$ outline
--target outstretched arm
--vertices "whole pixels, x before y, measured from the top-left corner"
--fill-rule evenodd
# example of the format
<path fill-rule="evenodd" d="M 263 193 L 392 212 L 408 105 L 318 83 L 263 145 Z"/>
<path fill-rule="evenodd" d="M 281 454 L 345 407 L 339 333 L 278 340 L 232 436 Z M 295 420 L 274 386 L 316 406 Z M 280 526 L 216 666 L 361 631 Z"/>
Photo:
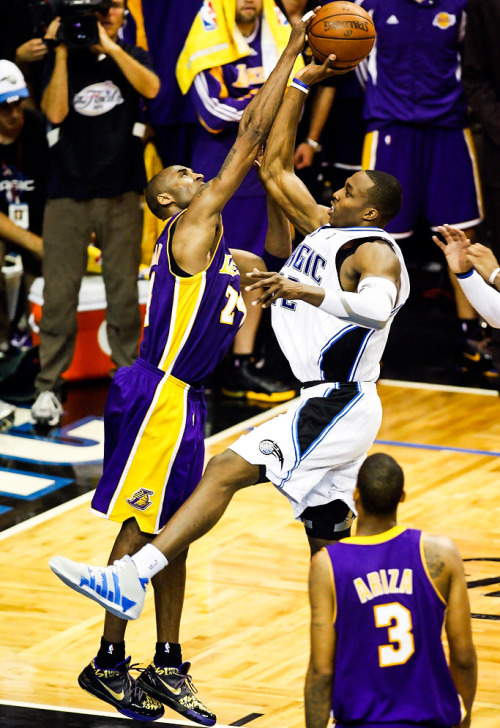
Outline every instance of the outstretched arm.
<path fill-rule="evenodd" d="M 358 281 L 352 290 L 337 291 L 294 281 L 278 273 L 262 272 L 254 272 L 247 274 L 255 281 L 247 290 L 262 289 L 262 293 L 254 304 L 269 307 L 276 299 L 301 300 L 314 306 L 329 314 L 363 327 L 379 330 L 385 327 L 396 304 L 400 279 L 400 265 L 397 257 L 385 243 L 374 242 L 360 246 L 351 258 L 352 264 L 351 276 Z"/>
<path fill-rule="evenodd" d="M 433 240 L 444 253 L 450 270 L 456 274 L 459 284 L 467 299 L 479 314 L 493 327 L 500 328 L 500 268 L 496 259 L 491 250 L 478 243 L 471 245 L 464 231 L 445 224 L 437 229 L 444 236 L 445 244 L 433 235 Z M 492 288 L 488 283 L 497 286 Z"/>
<path fill-rule="evenodd" d="M 174 238 L 174 255 L 180 266 L 189 271 L 201 270 L 206 266 L 208 254 L 212 245 L 223 207 L 239 186 L 251 167 L 261 144 L 268 134 L 280 105 L 287 81 L 297 56 L 304 46 L 307 23 L 302 21 L 293 27 L 288 44 L 270 76 L 246 109 L 240 122 L 237 139 L 228 154 L 217 176 L 203 186 L 191 202 L 186 212 L 179 221 Z"/>
<path fill-rule="evenodd" d="M 309 126 L 306 139 L 297 146 L 294 156 L 295 169 L 302 169 L 312 165 L 315 153 L 320 150 L 319 140 L 331 110 L 336 92 L 335 86 L 320 86 L 315 91 L 312 102 Z"/>
<path fill-rule="evenodd" d="M 305 88 L 290 87 L 284 99 L 268 140 L 264 157 L 261 173 L 263 184 L 284 211 L 295 227 L 305 234 L 309 233 L 328 222 L 327 208 L 317 204 L 305 185 L 294 173 L 294 154 L 297 128 L 302 112 L 308 86 L 338 72 L 329 67 L 334 56 L 330 56 L 323 65 L 310 64 L 297 73 L 297 77 Z"/>

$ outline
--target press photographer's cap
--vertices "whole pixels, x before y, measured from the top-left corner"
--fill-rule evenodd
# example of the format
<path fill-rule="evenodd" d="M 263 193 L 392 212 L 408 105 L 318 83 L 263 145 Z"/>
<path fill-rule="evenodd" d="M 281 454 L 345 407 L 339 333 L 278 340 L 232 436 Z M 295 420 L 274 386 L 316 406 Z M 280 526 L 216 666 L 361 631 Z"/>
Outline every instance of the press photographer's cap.
<path fill-rule="evenodd" d="M 29 94 L 24 77 L 20 69 L 13 63 L 7 60 L 0 60 L 0 103 L 11 103 L 29 96 Z"/>

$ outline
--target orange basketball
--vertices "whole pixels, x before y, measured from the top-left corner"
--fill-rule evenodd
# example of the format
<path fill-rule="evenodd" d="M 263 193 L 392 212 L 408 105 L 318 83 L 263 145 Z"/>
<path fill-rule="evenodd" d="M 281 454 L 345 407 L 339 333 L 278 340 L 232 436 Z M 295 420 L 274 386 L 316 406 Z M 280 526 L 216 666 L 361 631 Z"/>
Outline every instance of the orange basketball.
<path fill-rule="evenodd" d="M 375 27 L 371 17 L 362 7 L 353 3 L 342 0 L 325 4 L 316 14 L 307 31 L 309 45 L 314 56 L 322 63 L 328 55 L 335 54 L 337 58 L 334 64 L 335 68 L 349 69 L 353 68 L 369 54 L 375 41 Z"/>

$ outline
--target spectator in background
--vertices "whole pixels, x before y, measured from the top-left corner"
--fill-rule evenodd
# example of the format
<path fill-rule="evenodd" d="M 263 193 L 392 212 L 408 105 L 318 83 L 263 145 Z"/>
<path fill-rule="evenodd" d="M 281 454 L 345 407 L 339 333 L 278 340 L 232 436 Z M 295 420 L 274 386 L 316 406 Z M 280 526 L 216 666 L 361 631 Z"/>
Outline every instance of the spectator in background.
<path fill-rule="evenodd" d="M 41 370 L 35 383 L 38 394 L 31 413 L 33 424 L 53 427 L 60 422 L 62 414 L 60 401 L 62 381 L 61 376 L 71 363 L 76 339 L 78 295 L 87 262 L 87 247 L 93 231 L 102 250 L 102 267 L 107 299 L 107 331 L 113 363 L 118 367 L 131 365 L 136 358 L 141 325 L 138 303 L 137 281 L 142 230 L 140 195 L 146 183 L 142 150 L 142 125 L 138 123 L 141 97 L 154 99 L 161 85 L 147 53 L 117 39 L 125 12 L 125 0 L 114 0 L 108 12 L 96 12 L 99 43 L 82 49 L 68 48 L 67 42 L 58 42 L 59 19 L 53 20 L 46 34 L 57 43 L 48 70 L 48 83 L 43 94 L 41 107 L 54 127 L 50 132 L 51 162 L 43 230 L 45 253 L 43 271 L 45 283 L 44 302 L 40 327 L 40 354 Z"/>
<path fill-rule="evenodd" d="M 366 73 L 365 115 L 367 128 L 362 161 L 364 169 L 377 169 L 396 175 L 403 187 L 403 205 L 400 213 L 391 222 L 387 229 L 398 239 L 405 239 L 413 234 L 416 221 L 421 214 L 433 231 L 446 222 L 467 230 L 468 235 L 474 242 L 475 228 L 482 220 L 482 202 L 473 141 L 467 125 L 465 96 L 460 78 L 460 44 L 463 39 L 467 0 L 410 0 L 359 0 L 362 7 L 372 15 L 378 33 L 373 52 L 358 70 Z M 451 276 L 458 316 L 458 328 L 456 365 L 458 369 L 489 378 L 498 378 L 477 314 L 464 296 L 455 278 Z"/>
<path fill-rule="evenodd" d="M 21 254 L 27 282 L 21 288 L 23 298 L 22 313 L 27 309 L 27 290 L 34 277 L 40 275 L 43 250 L 41 234 L 46 188 L 47 149 L 44 120 L 37 112 L 23 108 L 23 102 L 28 96 L 28 90 L 22 72 L 15 64 L 7 60 L 0 60 L 0 360 L 10 357 L 15 351 L 10 342 L 13 331 L 8 305 L 6 279 L 1 269 L 5 262 L 5 254 L 13 252 Z M 0 402 L 0 421 L 5 409 Z"/>
<path fill-rule="evenodd" d="M 127 6 L 129 12 L 126 24 L 123 29 L 124 40 L 145 49 L 150 53 L 155 69 L 161 80 L 160 92 L 148 105 L 148 119 L 155 133 L 154 142 L 162 163 L 162 168 L 175 164 L 191 164 L 191 153 L 192 139 L 196 125 L 196 114 L 189 97 L 182 94 L 179 88 L 175 73 L 176 63 L 194 19 L 200 7 L 202 0 L 182 0 L 182 12 L 179 12 L 179 0 L 128 0 Z"/>
<path fill-rule="evenodd" d="M 23 71 L 32 100 L 34 106 L 39 107 L 41 96 L 41 89 L 43 62 L 48 52 L 48 47 L 43 39 L 46 29 L 53 17 L 54 13 L 49 0 L 0 0 L 0 47 L 3 58 L 15 62 Z"/>
<path fill-rule="evenodd" d="M 490 235 L 490 243 L 497 257 L 500 258 L 500 47 L 499 43 L 500 23 L 500 3 L 496 0 L 469 0 L 467 7 L 467 22 L 464 45 L 463 68 L 463 82 L 467 100 L 482 127 L 482 182 L 485 202 L 486 226 Z"/>
<path fill-rule="evenodd" d="M 191 166 L 209 179 L 216 175 L 236 138 L 239 121 L 245 109 L 269 75 L 287 42 L 290 32 L 290 26 L 285 16 L 272 0 L 213 0 L 204 2 L 191 28 L 177 66 L 177 78 L 182 92 L 189 93 L 197 113 L 199 121 L 193 147 Z M 244 396 L 265 402 L 285 401 L 295 396 L 295 390 L 288 385 L 263 375 L 254 365 L 252 356 L 261 313 L 257 307 L 247 305 L 247 319 L 235 338 L 232 359 L 225 373 L 222 392 L 235 398 Z M 266 195 L 259 182 L 256 171 L 252 168 L 224 210 L 225 234 L 230 245 L 263 256 L 267 224 Z"/>

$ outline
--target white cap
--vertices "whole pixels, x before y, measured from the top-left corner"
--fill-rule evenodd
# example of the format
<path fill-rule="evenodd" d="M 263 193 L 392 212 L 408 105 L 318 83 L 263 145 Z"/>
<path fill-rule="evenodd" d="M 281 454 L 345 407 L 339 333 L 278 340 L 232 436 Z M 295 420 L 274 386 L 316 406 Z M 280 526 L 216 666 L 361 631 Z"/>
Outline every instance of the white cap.
<path fill-rule="evenodd" d="M 24 77 L 20 69 L 13 63 L 7 60 L 0 60 L 0 103 L 10 103 L 29 96 L 29 94 Z"/>

